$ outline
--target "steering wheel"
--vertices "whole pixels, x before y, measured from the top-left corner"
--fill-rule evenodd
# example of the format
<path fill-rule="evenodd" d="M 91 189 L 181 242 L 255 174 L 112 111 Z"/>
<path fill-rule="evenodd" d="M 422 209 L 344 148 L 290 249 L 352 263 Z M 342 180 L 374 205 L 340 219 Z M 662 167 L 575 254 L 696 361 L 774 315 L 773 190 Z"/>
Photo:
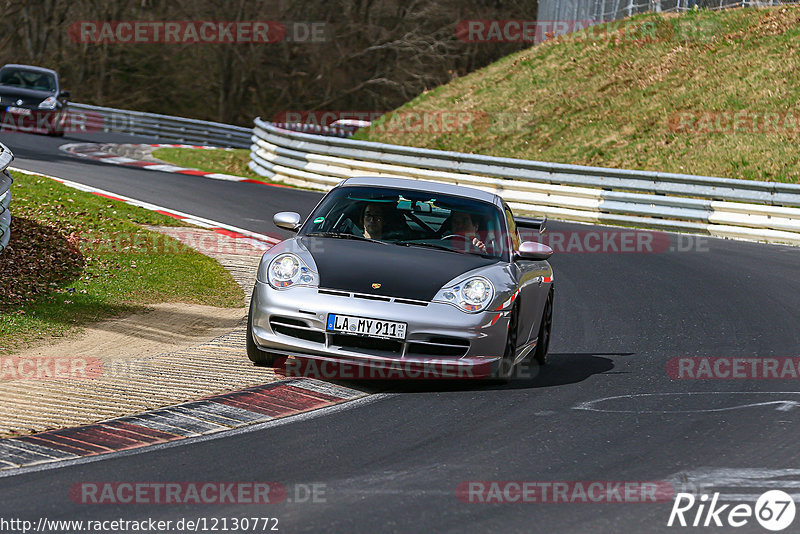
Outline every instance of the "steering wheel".
<path fill-rule="evenodd" d="M 458 239 L 468 244 L 478 250 L 482 250 L 474 244 L 471 238 L 463 235 L 457 234 L 450 234 L 440 238 L 441 240 L 454 239 Z"/>

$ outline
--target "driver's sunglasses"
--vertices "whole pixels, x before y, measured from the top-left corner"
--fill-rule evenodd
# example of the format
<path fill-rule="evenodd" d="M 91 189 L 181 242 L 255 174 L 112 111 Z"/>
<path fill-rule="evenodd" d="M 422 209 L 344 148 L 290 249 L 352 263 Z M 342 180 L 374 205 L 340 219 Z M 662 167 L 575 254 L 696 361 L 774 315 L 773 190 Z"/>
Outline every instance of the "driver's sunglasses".
<path fill-rule="evenodd" d="M 382 222 L 385 218 L 381 215 L 364 214 L 364 221 L 369 220 L 377 222 Z"/>

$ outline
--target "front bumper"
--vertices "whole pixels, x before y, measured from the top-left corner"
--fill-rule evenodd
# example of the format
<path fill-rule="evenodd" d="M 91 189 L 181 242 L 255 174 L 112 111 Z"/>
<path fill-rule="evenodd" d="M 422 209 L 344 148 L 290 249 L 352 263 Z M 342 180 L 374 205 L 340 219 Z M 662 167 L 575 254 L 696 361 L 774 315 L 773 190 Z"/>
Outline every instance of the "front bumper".
<path fill-rule="evenodd" d="M 252 310 L 252 330 L 254 341 L 262 350 L 277 354 L 313 359 L 323 362 L 347 362 L 355 367 L 368 366 L 391 369 L 400 364 L 406 369 L 428 369 L 438 366 L 460 376 L 462 369 L 493 369 L 502 357 L 507 339 L 508 318 L 502 310 L 468 314 L 449 304 L 431 303 L 384 297 L 378 300 L 373 296 L 305 287 L 277 290 L 265 283 L 256 282 Z M 331 313 L 407 323 L 407 332 L 405 341 L 384 340 L 326 332 L 327 317 Z"/>
<path fill-rule="evenodd" d="M 3 130 L 27 133 L 52 133 L 63 121 L 63 113 L 62 108 L 48 109 L 25 105 L 15 106 L 8 106 L 4 104 L 0 108 L 0 125 Z M 27 110 L 28 113 L 22 113 L 15 111 L 8 111 L 9 107 L 21 110 Z"/>

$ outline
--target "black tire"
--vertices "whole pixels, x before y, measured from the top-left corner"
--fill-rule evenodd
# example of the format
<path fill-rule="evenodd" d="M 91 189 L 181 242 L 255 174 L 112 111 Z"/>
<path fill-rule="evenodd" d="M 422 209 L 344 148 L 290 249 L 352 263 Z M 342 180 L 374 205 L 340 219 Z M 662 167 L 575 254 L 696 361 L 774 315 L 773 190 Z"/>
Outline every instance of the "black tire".
<path fill-rule="evenodd" d="M 60 115 L 59 117 L 53 119 L 52 123 L 47 134 L 48 136 L 57 137 L 63 137 L 65 132 L 64 116 Z"/>
<path fill-rule="evenodd" d="M 551 336 L 552 327 L 553 301 L 554 291 L 551 286 L 544 308 L 541 322 L 537 340 L 537 345 L 533 355 L 534 359 L 539 365 L 543 366 L 547 364 L 548 360 L 549 345 Z"/>
<path fill-rule="evenodd" d="M 252 297 L 248 314 L 248 318 L 246 334 L 246 351 L 249 359 L 257 366 L 272 366 L 276 358 L 276 356 L 259 349 L 254 340 L 252 329 L 252 321 L 254 300 Z"/>
<path fill-rule="evenodd" d="M 508 331 L 503 357 L 498 363 L 498 367 L 492 377 L 500 382 L 505 383 L 510 380 L 513 370 L 513 364 L 516 354 L 516 348 L 518 335 L 519 311 L 519 300 L 518 298 L 510 313 Z"/>

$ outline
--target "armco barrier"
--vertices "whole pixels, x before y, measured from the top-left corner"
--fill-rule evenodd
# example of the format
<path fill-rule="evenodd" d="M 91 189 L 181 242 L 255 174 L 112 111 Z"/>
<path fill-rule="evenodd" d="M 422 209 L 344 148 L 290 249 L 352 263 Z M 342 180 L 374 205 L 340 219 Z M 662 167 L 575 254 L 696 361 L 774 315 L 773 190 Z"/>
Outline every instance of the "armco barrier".
<path fill-rule="evenodd" d="M 356 128 L 347 128 L 315 124 L 297 123 L 273 123 L 276 127 L 288 130 L 319 135 L 332 136 L 346 138 L 352 136 Z"/>
<path fill-rule="evenodd" d="M 252 131 L 248 128 L 213 122 L 149 113 L 94 106 L 70 102 L 69 107 L 71 114 L 71 128 L 80 131 L 96 132 L 100 131 L 153 137 L 159 140 L 188 144 L 243 148 L 249 147 Z"/>
<path fill-rule="evenodd" d="M 800 244 L 800 185 L 550 163 L 417 148 L 307 134 L 283 129 L 257 118 L 253 129 L 250 168 L 261 175 L 274 180 L 321 190 L 329 189 L 348 176 L 384 176 L 423 179 L 464 185 L 499 193 L 519 215 L 543 215 L 562 220 L 674 230 L 779 243 Z"/>
<path fill-rule="evenodd" d="M 11 227 L 10 203 L 11 197 L 10 187 L 13 180 L 7 169 L 14 157 L 11 151 L 4 145 L 0 142 L 0 253 L 5 249 L 10 239 Z"/>

